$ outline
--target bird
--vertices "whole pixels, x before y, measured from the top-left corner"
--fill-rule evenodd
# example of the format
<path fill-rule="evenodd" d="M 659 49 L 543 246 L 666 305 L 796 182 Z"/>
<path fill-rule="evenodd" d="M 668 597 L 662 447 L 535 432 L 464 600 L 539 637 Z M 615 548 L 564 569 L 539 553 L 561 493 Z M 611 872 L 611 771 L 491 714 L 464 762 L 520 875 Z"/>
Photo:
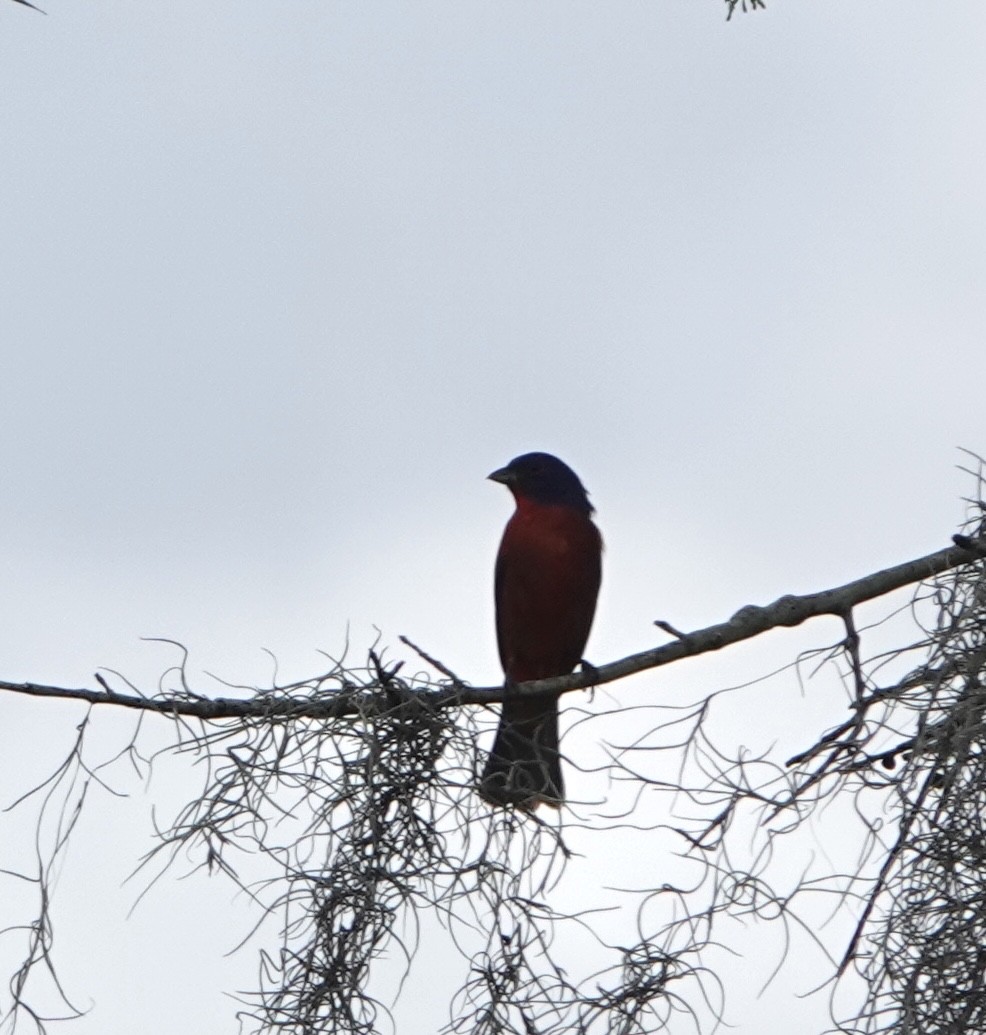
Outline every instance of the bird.
<path fill-rule="evenodd" d="M 495 601 L 497 642 L 506 684 L 499 727 L 478 787 L 483 798 L 495 806 L 513 805 L 530 812 L 542 804 L 558 807 L 564 802 L 564 789 L 559 750 L 558 719 L 559 694 L 539 697 L 511 697 L 511 689 L 518 683 L 568 674 L 580 664 L 593 621 L 601 579 L 602 538 L 591 517 L 594 511 L 582 482 L 567 464 L 549 453 L 531 452 L 517 457 L 487 477 L 511 490 L 516 507 L 504 530 L 495 565 Z"/>

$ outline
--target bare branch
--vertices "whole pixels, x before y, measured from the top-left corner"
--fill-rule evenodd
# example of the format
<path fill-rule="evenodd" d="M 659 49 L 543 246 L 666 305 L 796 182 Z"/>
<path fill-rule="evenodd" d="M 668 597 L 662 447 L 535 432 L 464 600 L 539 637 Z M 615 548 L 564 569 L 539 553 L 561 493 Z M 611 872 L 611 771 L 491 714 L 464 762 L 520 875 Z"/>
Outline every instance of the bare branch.
<path fill-rule="evenodd" d="M 663 620 L 654 624 L 678 637 L 675 641 L 598 667 L 586 666 L 576 674 L 520 684 L 510 689 L 512 695 L 558 694 L 613 682 L 637 673 L 724 648 L 775 628 L 796 626 L 816 616 L 833 615 L 846 619 L 856 605 L 969 563 L 986 554 L 986 537 L 956 536 L 956 545 L 866 576 L 842 586 L 802 596 L 787 595 L 766 606 L 746 605 L 727 621 L 690 633 L 680 633 Z M 193 693 L 145 695 L 113 692 L 100 676 L 95 677 L 105 689 L 68 688 L 32 683 L 14 683 L 0 680 L 0 690 L 39 697 L 51 697 L 155 712 L 167 716 L 213 720 L 263 717 L 329 719 L 361 714 L 374 705 L 373 696 L 382 686 L 364 685 L 349 693 L 318 694 L 319 680 L 267 691 L 247 699 L 205 697 Z M 447 667 L 404 640 L 452 681 L 452 685 L 414 687 L 409 691 L 387 685 L 388 695 L 376 705 L 386 710 L 394 706 L 393 693 L 428 694 L 433 707 L 498 704 L 504 697 L 503 687 L 467 687 Z"/>

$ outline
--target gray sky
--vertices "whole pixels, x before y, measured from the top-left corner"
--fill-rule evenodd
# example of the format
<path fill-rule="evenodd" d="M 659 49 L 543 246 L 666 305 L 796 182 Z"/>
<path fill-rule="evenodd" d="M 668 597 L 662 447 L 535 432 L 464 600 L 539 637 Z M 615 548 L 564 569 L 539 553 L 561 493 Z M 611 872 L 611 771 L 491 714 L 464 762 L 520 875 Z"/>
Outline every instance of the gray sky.
<path fill-rule="evenodd" d="M 981 399 L 986 321 L 986 157 L 983 5 L 785 1 L 726 24 L 718 2 L 471 2 L 70 4 L 49 0 L 47 18 L 9 2 L 0 5 L 0 357 L 4 400 L 0 460 L 1 678 L 81 685 L 102 665 L 150 686 L 175 655 L 140 637 L 171 636 L 192 649 L 192 670 L 257 684 L 270 678 L 269 647 L 287 676 L 313 675 L 327 652 L 408 634 L 478 684 L 497 680 L 491 594 L 491 564 L 510 498 L 484 475 L 529 448 L 558 452 L 589 485 L 607 544 L 604 589 L 589 656 L 600 663 L 659 642 L 654 617 L 687 629 L 724 619 L 742 604 L 825 587 L 945 545 L 972 483 L 955 470 L 959 446 L 985 450 Z M 149 809 L 168 781 L 122 805 L 101 798 L 63 875 L 62 925 L 72 985 L 97 1001 L 73 1032 L 230 1030 L 231 1007 L 215 991 L 249 984 L 253 956 L 224 959 L 249 915 L 219 883 L 164 884 L 126 921 L 135 891 L 118 885 L 146 846 Z M 3 805 L 71 741 L 79 710 L 0 698 Z M 626 694 L 673 699 L 683 680 L 696 694 L 704 679 L 734 682 L 792 659 L 792 638 L 633 683 Z M 132 975 L 155 970 L 161 986 L 120 995 Z M 736 1017 L 741 1033 L 762 1030 L 755 1003 Z M 107 933 L 95 940 L 89 907 L 98 902 Z M 829 626 L 797 642 L 825 641 Z"/>

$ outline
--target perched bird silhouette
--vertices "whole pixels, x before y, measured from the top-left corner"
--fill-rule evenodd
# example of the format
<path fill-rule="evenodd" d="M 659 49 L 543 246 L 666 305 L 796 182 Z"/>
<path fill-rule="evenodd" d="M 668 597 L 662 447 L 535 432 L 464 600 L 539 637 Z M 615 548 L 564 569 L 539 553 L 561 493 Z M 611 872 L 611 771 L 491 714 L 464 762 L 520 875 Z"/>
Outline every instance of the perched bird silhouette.
<path fill-rule="evenodd" d="M 584 487 L 574 471 L 553 455 L 536 452 L 520 456 L 488 476 L 510 488 L 517 506 L 504 531 L 495 566 L 496 629 L 506 691 L 499 728 L 481 780 L 480 792 L 490 803 L 533 809 L 540 804 L 559 806 L 564 798 L 558 739 L 558 696 L 511 699 L 510 686 L 521 682 L 567 674 L 579 664 L 592 625 L 601 576 L 602 537 L 591 519 L 593 510 Z"/>

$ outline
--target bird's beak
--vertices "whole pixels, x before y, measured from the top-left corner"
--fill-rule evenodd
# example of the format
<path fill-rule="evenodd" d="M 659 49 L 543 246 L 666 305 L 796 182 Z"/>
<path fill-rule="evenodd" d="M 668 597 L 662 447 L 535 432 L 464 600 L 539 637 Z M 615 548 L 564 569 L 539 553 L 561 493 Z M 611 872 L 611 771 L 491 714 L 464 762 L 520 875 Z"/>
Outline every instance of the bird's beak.
<path fill-rule="evenodd" d="M 510 467 L 506 467 L 495 470 L 488 475 L 488 479 L 509 486 L 512 484 L 515 479 L 514 473 Z"/>

